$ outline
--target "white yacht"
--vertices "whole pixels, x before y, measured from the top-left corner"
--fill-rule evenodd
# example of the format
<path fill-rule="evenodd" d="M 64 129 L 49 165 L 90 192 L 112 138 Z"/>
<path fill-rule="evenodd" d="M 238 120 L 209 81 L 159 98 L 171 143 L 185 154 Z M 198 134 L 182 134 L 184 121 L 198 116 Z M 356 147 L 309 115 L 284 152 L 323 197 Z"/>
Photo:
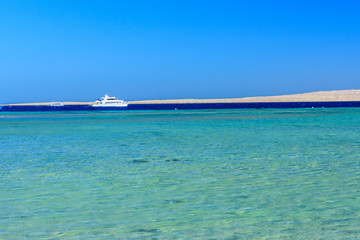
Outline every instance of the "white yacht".
<path fill-rule="evenodd" d="M 98 100 L 92 105 L 90 106 L 95 107 L 126 107 L 128 106 L 128 102 L 124 101 L 125 100 L 120 100 L 115 97 L 110 97 L 107 95 L 105 95 L 105 96 Z"/>
<path fill-rule="evenodd" d="M 49 105 L 52 106 L 59 107 L 64 106 L 64 104 L 60 102 L 54 102 Z"/>

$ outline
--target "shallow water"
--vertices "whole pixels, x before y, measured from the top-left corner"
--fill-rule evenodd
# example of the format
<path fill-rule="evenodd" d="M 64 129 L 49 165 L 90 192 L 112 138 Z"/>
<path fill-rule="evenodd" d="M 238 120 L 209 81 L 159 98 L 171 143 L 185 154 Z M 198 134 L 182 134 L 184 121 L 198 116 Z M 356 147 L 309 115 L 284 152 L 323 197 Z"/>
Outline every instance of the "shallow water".
<path fill-rule="evenodd" d="M 360 233 L 360 109 L 356 108 L 341 109 L 233 110 L 171 111 L 93 112 L 0 113 L 0 239 L 359 239 Z"/>

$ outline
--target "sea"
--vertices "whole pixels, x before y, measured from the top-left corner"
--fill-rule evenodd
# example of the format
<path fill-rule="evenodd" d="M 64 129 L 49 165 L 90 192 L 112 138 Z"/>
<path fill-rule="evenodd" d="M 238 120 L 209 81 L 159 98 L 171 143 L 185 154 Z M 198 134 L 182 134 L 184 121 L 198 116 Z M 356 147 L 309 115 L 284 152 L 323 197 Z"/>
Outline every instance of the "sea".
<path fill-rule="evenodd" d="M 0 112 L 0 239 L 72 239 L 282 239 L 360 239 L 360 108 L 319 108 L 271 109 L 232 109 L 170 110 L 96 111 Z"/>

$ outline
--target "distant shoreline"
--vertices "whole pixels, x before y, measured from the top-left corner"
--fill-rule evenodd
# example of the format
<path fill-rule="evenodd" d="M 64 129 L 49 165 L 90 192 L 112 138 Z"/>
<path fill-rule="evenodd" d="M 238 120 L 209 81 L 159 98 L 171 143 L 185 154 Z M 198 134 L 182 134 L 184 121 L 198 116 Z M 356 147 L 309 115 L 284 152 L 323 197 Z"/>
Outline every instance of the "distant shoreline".
<path fill-rule="evenodd" d="M 339 90 L 335 91 L 322 91 L 290 95 L 268 96 L 253 97 L 237 98 L 215 99 L 180 99 L 158 100 L 129 101 L 129 104 L 173 104 L 196 103 L 271 103 L 280 102 L 278 103 L 289 102 L 351 102 L 360 101 L 360 90 Z M 42 102 L 38 103 L 28 103 L 6 104 L 2 104 L 5 106 L 44 106 L 49 105 L 53 102 Z M 65 105 L 90 105 L 95 102 L 61 102 Z"/>

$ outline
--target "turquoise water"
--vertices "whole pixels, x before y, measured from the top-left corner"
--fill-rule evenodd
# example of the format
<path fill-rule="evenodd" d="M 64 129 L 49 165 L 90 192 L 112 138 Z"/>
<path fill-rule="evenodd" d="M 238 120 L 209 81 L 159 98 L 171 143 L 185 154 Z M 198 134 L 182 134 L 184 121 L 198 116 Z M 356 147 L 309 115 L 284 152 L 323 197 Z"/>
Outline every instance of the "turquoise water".
<path fill-rule="evenodd" d="M 360 239 L 360 109 L 238 110 L 113 112 L 17 113 L 0 113 L 0 239 Z"/>

